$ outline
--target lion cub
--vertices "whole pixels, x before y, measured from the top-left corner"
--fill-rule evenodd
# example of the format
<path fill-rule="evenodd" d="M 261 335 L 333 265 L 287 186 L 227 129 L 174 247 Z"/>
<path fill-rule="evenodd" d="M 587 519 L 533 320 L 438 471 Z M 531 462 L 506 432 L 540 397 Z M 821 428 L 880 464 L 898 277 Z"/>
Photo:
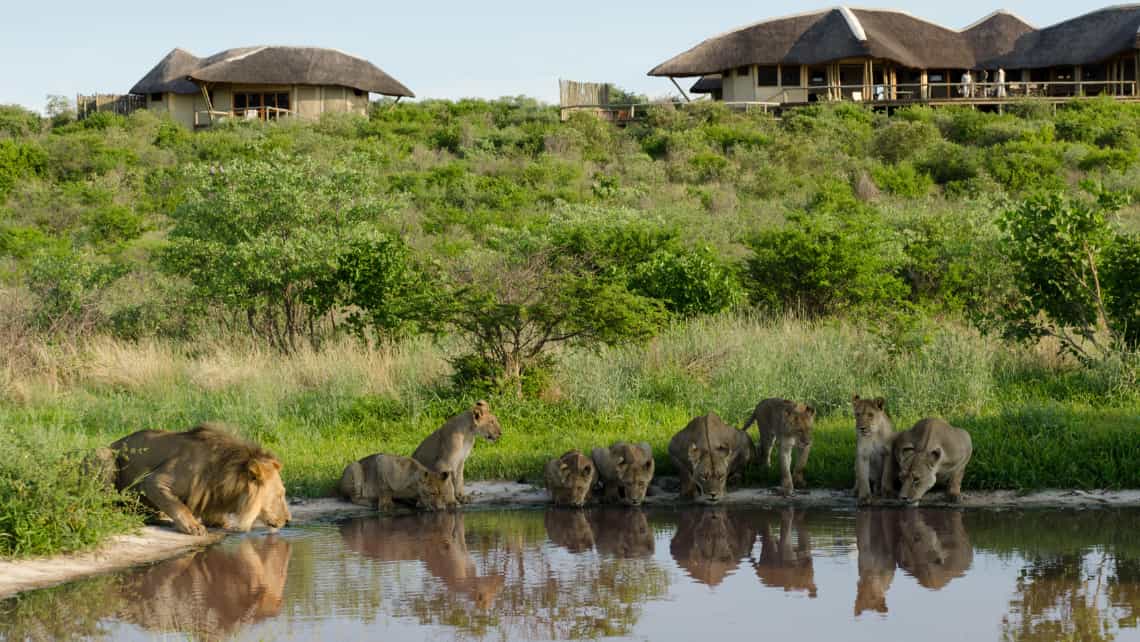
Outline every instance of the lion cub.
<path fill-rule="evenodd" d="M 480 400 L 470 409 L 448 419 L 444 425 L 425 438 L 412 454 L 412 458 L 435 472 L 450 471 L 456 499 L 462 503 L 467 503 L 470 498 L 465 492 L 464 477 L 464 465 L 472 450 L 477 436 L 481 436 L 490 442 L 496 442 L 501 436 L 501 427 L 497 417 L 490 412 L 487 402 Z"/>
<path fill-rule="evenodd" d="M 780 447 L 779 456 L 781 471 L 781 492 L 788 496 L 794 494 L 795 486 L 806 487 L 804 472 L 811 448 L 815 411 L 812 406 L 779 398 L 770 398 L 760 402 L 746 422 L 742 430 L 747 431 L 752 423 L 757 423 L 759 432 L 759 456 L 765 468 L 770 467 L 773 447 L 778 442 Z M 793 448 L 798 446 L 800 450 L 793 475 L 791 464 Z"/>
<path fill-rule="evenodd" d="M 584 506 L 598 477 L 597 470 L 592 459 L 577 450 L 571 450 L 560 457 L 549 461 L 546 465 L 544 471 L 545 482 L 554 504 L 578 507 Z"/>
<path fill-rule="evenodd" d="M 354 503 L 367 506 L 376 506 L 379 510 L 388 511 L 393 508 L 395 499 L 414 500 L 423 508 L 430 510 L 442 510 L 457 505 L 451 480 L 452 475 L 450 471 L 433 472 L 411 458 L 384 454 L 373 454 L 350 464 L 344 470 L 339 486 L 340 494 Z"/>
<path fill-rule="evenodd" d="M 728 481 L 734 478 L 742 478 L 748 464 L 754 457 L 754 447 L 747 433 L 727 424 L 714 412 L 693 419 L 670 440 L 668 451 L 671 459 L 678 471 L 681 485 L 680 496 L 684 499 L 699 499 L 716 504 L 725 494 Z"/>
<path fill-rule="evenodd" d="M 655 471 L 655 463 L 650 445 L 644 442 L 633 444 L 625 442 L 617 442 L 609 448 L 593 448 L 591 455 L 596 467 L 601 485 L 602 500 L 606 502 L 618 502 L 628 505 L 641 505 Z"/>
<path fill-rule="evenodd" d="M 894 437 L 894 426 L 885 409 L 886 400 L 882 397 L 867 400 L 853 394 L 852 400 L 857 440 L 855 471 L 855 491 L 858 503 L 862 505 L 870 502 L 873 496 L 882 496 L 883 492 L 882 477 L 884 464 L 891 452 L 891 444 Z"/>

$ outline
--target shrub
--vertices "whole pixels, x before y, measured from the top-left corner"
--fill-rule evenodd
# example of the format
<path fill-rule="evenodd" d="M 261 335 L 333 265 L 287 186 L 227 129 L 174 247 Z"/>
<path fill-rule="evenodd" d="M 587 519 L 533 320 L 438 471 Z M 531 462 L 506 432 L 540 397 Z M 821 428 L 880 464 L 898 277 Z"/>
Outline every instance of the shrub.
<path fill-rule="evenodd" d="M 1106 305 L 1107 312 L 1125 343 L 1132 350 L 1140 349 L 1140 234 L 1118 235 L 1105 251 L 1102 277 L 1105 289 L 1109 292 Z"/>
<path fill-rule="evenodd" d="M 928 122 L 899 119 L 889 121 L 885 126 L 878 129 L 875 134 L 873 145 L 875 155 L 887 163 L 896 163 L 922 154 L 927 147 L 940 140 L 940 135 L 938 129 Z"/>
<path fill-rule="evenodd" d="M 901 260 L 894 237 L 874 210 L 855 201 L 852 195 L 838 198 L 826 195 L 817 198 L 810 211 L 793 213 L 784 226 L 760 232 L 747 243 L 754 253 L 746 262 L 751 296 L 755 303 L 774 309 L 800 308 L 809 315 L 818 316 L 857 306 L 894 304 L 905 298 L 907 287 L 895 274 Z"/>
<path fill-rule="evenodd" d="M 26 143 L 10 140 L 0 139 L 0 200 L 7 196 L 18 180 L 26 177 L 42 175 L 47 171 L 48 163 L 48 156 L 40 146 L 30 142 Z"/>
<path fill-rule="evenodd" d="M 704 247 L 696 250 L 684 252 L 659 251 L 635 267 L 630 282 L 631 290 L 663 302 L 668 311 L 684 316 L 715 313 L 732 307 L 742 299 L 743 289 L 733 270 L 722 262 L 710 248 Z"/>
<path fill-rule="evenodd" d="M 1058 146 L 1050 144 L 1019 142 L 1010 142 L 993 147 L 989 152 L 986 161 L 988 171 L 999 182 L 1011 190 L 1018 192 L 1035 189 L 1057 189 L 1063 187 L 1063 180 L 1059 174 L 1063 164 L 1061 150 Z"/>
<path fill-rule="evenodd" d="M 887 192 L 905 198 L 920 198 L 929 194 L 933 181 L 929 175 L 916 169 L 911 162 L 903 162 L 896 165 L 879 165 L 873 168 L 872 177 L 876 185 Z"/>
<path fill-rule="evenodd" d="M 1108 222 L 1108 215 L 1124 203 L 1118 195 L 1093 189 L 1096 197 L 1094 201 L 1070 198 L 1057 192 L 1032 196 L 1001 215 L 998 223 L 1004 233 L 1003 248 L 1014 269 L 1015 294 L 1004 314 L 1007 334 L 1014 338 L 1035 340 L 1046 336 L 1055 338 L 1066 351 L 1087 362 L 1103 359 L 1115 351 L 1114 339 L 1119 337 L 1118 319 L 1109 317 L 1107 303 L 1119 294 L 1109 286 L 1131 286 L 1133 278 L 1114 274 L 1114 279 L 1101 279 L 1099 275 L 1105 271 L 1106 249 L 1114 243 L 1114 233 Z M 1118 268 L 1132 264 L 1131 241 L 1123 241 L 1116 255 L 1110 254 Z M 1126 318 L 1119 321 L 1126 323 L 1129 309 L 1135 305 L 1132 292 L 1119 292 Z"/>
<path fill-rule="evenodd" d="M 945 185 L 955 182 L 967 181 L 976 177 L 981 168 L 976 151 L 950 142 L 943 142 L 930 147 L 916 162 L 916 168 L 930 175 L 935 182 L 941 185 Z"/>
<path fill-rule="evenodd" d="M 0 459 L 0 557 L 28 557 L 89 549 L 102 542 L 108 535 L 128 531 L 141 526 L 141 516 L 128 510 L 136 502 L 124 496 L 106 491 L 100 480 L 84 472 L 81 456 L 74 454 L 61 457 L 55 454 L 58 448 L 48 443 L 32 443 L 8 429 L 0 427 L 0 447 L 6 455 Z M 128 511 L 119 506 L 125 503 Z"/>
<path fill-rule="evenodd" d="M 20 138 L 39 133 L 42 127 L 42 121 L 40 115 L 17 105 L 0 105 L 0 133 L 14 138 Z"/>

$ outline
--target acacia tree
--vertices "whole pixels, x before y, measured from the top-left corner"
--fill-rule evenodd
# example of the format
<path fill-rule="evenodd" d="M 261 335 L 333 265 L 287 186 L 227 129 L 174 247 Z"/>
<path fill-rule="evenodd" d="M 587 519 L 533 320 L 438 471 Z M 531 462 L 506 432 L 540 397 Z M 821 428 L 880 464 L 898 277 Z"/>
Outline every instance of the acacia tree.
<path fill-rule="evenodd" d="M 371 318 L 381 317 L 380 307 L 392 300 L 376 290 L 402 287 L 406 254 L 400 240 L 379 233 L 377 223 L 392 209 L 388 200 L 361 188 L 364 183 L 358 173 L 341 166 L 325 167 L 308 160 L 279 154 L 264 160 L 238 160 L 220 167 L 200 165 L 188 169 L 189 188 L 184 202 L 170 215 L 174 221 L 168 245 L 159 257 L 163 270 L 189 280 L 195 298 L 241 316 L 249 330 L 284 352 L 297 350 L 299 339 L 319 340 L 322 322 L 332 323 L 332 314 L 344 305 L 361 303 L 342 299 L 362 298 L 372 304 Z M 367 288 L 355 288 L 344 282 L 361 274 L 375 281 Z M 387 253 L 388 262 L 370 257 L 373 252 Z"/>
<path fill-rule="evenodd" d="M 1136 293 L 1128 291 L 1128 278 L 1105 279 L 1106 251 L 1115 244 L 1118 238 L 1108 218 L 1127 201 L 1121 195 L 1085 185 L 1092 199 L 1071 198 L 1059 193 L 1032 196 L 1004 214 L 998 222 L 1005 235 L 1003 246 L 1014 267 L 1015 292 L 1003 313 L 1007 335 L 1021 339 L 1056 338 L 1064 350 L 1086 362 L 1100 360 L 1118 351 L 1123 345 L 1125 320 L 1111 312 L 1130 308 L 1127 301 L 1135 301 Z M 1128 256 L 1117 256 L 1110 264 L 1128 265 Z"/>
<path fill-rule="evenodd" d="M 480 268 L 467 270 L 457 276 L 449 301 L 448 325 L 467 340 L 474 354 L 495 369 L 495 377 L 500 386 L 510 388 L 521 397 L 523 378 L 535 367 L 545 362 L 554 348 L 566 344 L 590 345 L 619 343 L 649 336 L 664 319 L 666 314 L 660 302 L 631 292 L 623 285 L 602 279 L 544 251 L 535 251 L 513 258 L 499 257 Z"/>

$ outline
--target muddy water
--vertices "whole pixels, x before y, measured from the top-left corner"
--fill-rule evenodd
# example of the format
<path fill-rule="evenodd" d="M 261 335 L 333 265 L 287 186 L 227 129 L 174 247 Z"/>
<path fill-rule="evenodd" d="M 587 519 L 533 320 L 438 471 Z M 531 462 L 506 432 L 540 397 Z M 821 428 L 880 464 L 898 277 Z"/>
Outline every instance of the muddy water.
<path fill-rule="evenodd" d="M 615 638 L 711 641 L 709 635 L 769 636 L 796 634 L 800 639 L 885 640 L 971 640 L 1140 639 L 1140 511 L 980 512 L 878 510 L 854 512 L 725 509 L 639 510 L 597 509 L 582 511 L 487 511 L 362 519 L 231 539 L 211 549 L 137 570 L 32 593 L 0 603 L 0 637 L 8 639 L 114 638 L 279 639 L 540 639 Z"/>

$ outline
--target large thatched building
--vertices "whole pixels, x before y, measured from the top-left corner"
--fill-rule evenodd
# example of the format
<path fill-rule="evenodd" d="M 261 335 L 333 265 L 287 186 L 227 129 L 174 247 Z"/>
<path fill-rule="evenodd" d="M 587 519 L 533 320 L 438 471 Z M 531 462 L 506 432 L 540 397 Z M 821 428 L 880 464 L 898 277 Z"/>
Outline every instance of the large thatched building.
<path fill-rule="evenodd" d="M 843 99 L 869 101 L 996 99 L 1032 96 L 1059 97 L 1102 94 L 1136 97 L 1140 46 L 1140 4 L 1105 8 L 1040 30 L 1010 12 L 998 11 L 963 29 L 953 30 L 899 11 L 840 7 L 783 17 L 750 25 L 709 39 L 653 68 L 648 75 L 664 77 L 701 77 L 692 89 L 726 101 L 796 103 Z"/>
<path fill-rule="evenodd" d="M 146 96 L 146 108 L 167 112 L 176 120 L 190 126 L 206 126 L 225 118 L 275 119 L 286 116 L 316 117 L 325 112 L 367 112 L 370 93 L 399 97 L 414 97 L 408 88 L 368 61 L 336 50 L 314 47 L 260 46 L 230 49 L 202 59 L 182 49 L 173 49 L 131 89 L 131 93 Z"/>

